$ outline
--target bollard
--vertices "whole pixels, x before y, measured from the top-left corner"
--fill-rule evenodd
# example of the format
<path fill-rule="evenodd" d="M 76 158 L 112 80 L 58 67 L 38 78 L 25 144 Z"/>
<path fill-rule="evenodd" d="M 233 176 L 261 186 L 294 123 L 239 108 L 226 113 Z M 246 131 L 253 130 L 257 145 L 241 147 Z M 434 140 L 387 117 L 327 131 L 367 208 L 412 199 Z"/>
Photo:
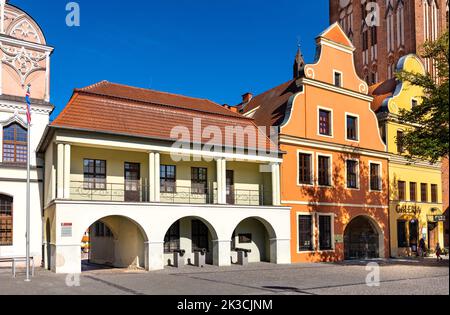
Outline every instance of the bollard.
<path fill-rule="evenodd" d="M 251 253 L 251 250 L 241 249 L 236 249 L 238 256 L 238 265 L 245 266 L 247 266 L 249 263 L 249 253 Z"/>
<path fill-rule="evenodd" d="M 203 268 L 206 264 L 206 249 L 201 249 L 203 250 L 196 250 L 194 254 L 194 266 L 201 268 Z"/>
<path fill-rule="evenodd" d="M 184 251 L 186 250 L 175 250 L 174 253 L 174 267 L 179 268 L 185 266 L 185 261 L 184 257 L 186 252 Z"/>

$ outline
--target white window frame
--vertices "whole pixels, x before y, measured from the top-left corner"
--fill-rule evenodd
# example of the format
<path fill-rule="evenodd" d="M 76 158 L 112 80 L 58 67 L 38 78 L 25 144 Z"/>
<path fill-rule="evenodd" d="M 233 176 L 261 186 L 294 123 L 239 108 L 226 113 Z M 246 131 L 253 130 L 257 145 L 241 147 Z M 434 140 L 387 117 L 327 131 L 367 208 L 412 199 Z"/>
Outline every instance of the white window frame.
<path fill-rule="evenodd" d="M 334 213 L 319 213 L 318 211 L 317 216 L 317 244 L 317 248 L 319 253 L 335 252 L 336 251 L 336 247 L 335 226 L 335 222 L 336 214 Z M 320 247 L 320 217 L 322 216 L 331 217 L 331 237 L 332 249 L 328 250 L 321 250 Z"/>
<path fill-rule="evenodd" d="M 332 81 L 334 86 L 341 88 L 345 87 L 344 86 L 344 76 L 343 72 L 335 69 L 333 69 L 333 79 Z M 340 79 L 341 81 L 339 86 L 336 85 L 336 81 L 335 78 L 336 74 L 339 74 L 340 75 Z"/>
<path fill-rule="evenodd" d="M 355 143 L 359 143 L 361 138 L 360 129 L 360 116 L 357 114 L 346 112 L 345 115 L 345 135 L 346 141 L 352 142 Z M 352 117 L 357 118 L 357 140 L 353 140 L 348 138 L 348 134 L 347 131 L 348 127 L 347 120 L 349 116 Z"/>
<path fill-rule="evenodd" d="M 330 138 L 330 139 L 334 138 L 334 113 L 332 108 L 329 108 L 321 106 L 317 106 L 317 135 L 320 137 Z M 330 112 L 330 127 L 331 135 L 324 135 L 320 133 L 320 112 L 321 110 Z"/>
<path fill-rule="evenodd" d="M 345 189 L 348 190 L 352 190 L 357 191 L 361 190 L 360 171 L 361 164 L 359 159 L 352 158 L 348 158 L 345 162 Z M 349 188 L 348 186 L 347 171 L 348 161 L 353 161 L 357 162 L 357 188 Z"/>
<path fill-rule="evenodd" d="M 383 180 L 382 176 L 383 172 L 383 165 L 381 162 L 377 161 L 369 161 L 369 191 L 372 192 L 381 193 L 383 190 Z M 378 165 L 379 167 L 379 175 L 378 173 L 379 179 L 379 184 L 380 190 L 373 190 L 371 186 L 371 165 Z M 406 190 L 406 187 L 405 188 Z"/>
<path fill-rule="evenodd" d="M 314 169 L 315 161 L 314 152 L 311 151 L 297 150 L 297 154 L 296 161 L 297 159 L 297 164 L 296 169 L 297 167 L 297 179 L 296 177 L 297 186 L 302 187 L 314 187 L 315 185 L 315 178 Z M 311 177 L 311 184 L 308 184 L 300 183 L 299 178 L 299 172 L 300 174 L 299 165 L 299 155 L 301 154 L 306 154 L 311 155 L 311 163 L 310 167 Z"/>
<path fill-rule="evenodd" d="M 316 227 L 316 212 L 297 212 L 296 215 L 296 226 L 297 242 L 297 246 L 296 250 L 297 254 L 305 254 L 316 253 L 317 251 Z M 299 247 L 300 243 L 299 222 L 300 215 L 301 216 L 310 216 L 312 217 L 311 224 L 311 229 L 312 233 L 311 234 L 312 250 L 308 251 L 300 251 Z"/>
<path fill-rule="evenodd" d="M 331 154 L 320 153 L 316 153 L 316 176 L 317 178 L 316 183 L 317 187 L 324 188 L 328 188 L 326 189 L 332 188 L 334 187 L 333 174 L 333 155 Z M 329 172 L 329 174 L 330 186 L 323 186 L 319 184 L 319 157 L 326 157 L 330 159 Z"/>

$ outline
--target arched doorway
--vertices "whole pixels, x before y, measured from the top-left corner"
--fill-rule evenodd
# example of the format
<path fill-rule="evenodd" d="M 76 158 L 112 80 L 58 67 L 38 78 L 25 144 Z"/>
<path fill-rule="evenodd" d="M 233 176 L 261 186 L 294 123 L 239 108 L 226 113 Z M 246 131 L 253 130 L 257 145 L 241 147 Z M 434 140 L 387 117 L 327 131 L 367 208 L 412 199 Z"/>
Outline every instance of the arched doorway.
<path fill-rule="evenodd" d="M 242 249 L 252 251 L 248 253 L 249 263 L 266 262 L 271 262 L 272 259 L 270 239 L 277 239 L 273 229 L 269 223 L 261 219 L 252 217 L 245 219 L 239 223 L 233 233 L 231 240 L 232 262 L 237 262 L 237 252 Z"/>
<path fill-rule="evenodd" d="M 206 250 L 206 264 L 217 264 L 214 260 L 218 255 L 214 252 L 219 250 L 213 246 L 213 241 L 217 239 L 216 231 L 210 223 L 202 218 L 196 217 L 186 217 L 180 219 L 173 223 L 167 231 L 164 238 L 164 261 L 166 266 L 172 266 L 175 251 L 180 250 L 186 251 L 184 258 L 186 264 L 194 264 L 194 260 L 195 252 L 201 250 Z"/>
<path fill-rule="evenodd" d="M 101 219 L 92 224 L 83 236 L 81 241 L 82 259 L 82 269 L 84 271 L 98 268 L 118 268 L 138 270 L 145 270 L 146 256 L 147 249 L 146 247 L 147 237 L 141 226 L 134 221 L 128 218 L 120 216 L 109 216 Z"/>
<path fill-rule="evenodd" d="M 344 251 L 346 260 L 365 259 L 371 259 L 380 258 L 382 239 L 382 233 L 375 222 L 371 218 L 364 216 L 359 216 L 352 220 L 347 226 L 344 235 Z"/>

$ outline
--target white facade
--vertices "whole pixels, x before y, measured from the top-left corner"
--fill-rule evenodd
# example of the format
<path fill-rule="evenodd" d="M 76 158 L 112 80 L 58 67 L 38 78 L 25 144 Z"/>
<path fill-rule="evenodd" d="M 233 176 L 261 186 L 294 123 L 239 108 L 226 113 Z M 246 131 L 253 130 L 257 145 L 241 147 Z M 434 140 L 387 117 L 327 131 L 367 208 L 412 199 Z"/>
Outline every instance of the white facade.
<path fill-rule="evenodd" d="M 25 256 L 26 250 L 26 182 L 27 176 L 25 163 L 15 163 L 4 159 L 4 143 L 3 130 L 12 124 L 16 124 L 27 130 L 27 125 L 25 95 L 27 86 L 31 84 L 32 112 L 31 142 L 31 253 L 39 265 L 42 254 L 42 243 L 43 159 L 36 156 L 36 149 L 49 122 L 49 116 L 53 110 L 53 106 L 48 102 L 50 97 L 50 55 L 53 49 L 46 45 L 44 36 L 35 21 L 22 11 L 1 1 L 0 6 L 0 164 L 0 195 L 7 196 L 13 198 L 12 208 L 13 234 L 12 244 L 0 246 L 0 257 Z"/>
<path fill-rule="evenodd" d="M 161 202 L 160 177 L 159 170 L 162 163 L 172 163 L 181 168 L 185 163 L 168 162 L 168 153 L 173 149 L 169 146 L 163 146 L 144 141 L 138 142 L 111 135 L 104 135 L 51 128 L 43 143 L 46 158 L 45 195 L 44 239 L 46 258 L 45 267 L 57 273 L 81 273 L 81 241 L 86 232 L 97 222 L 104 224 L 113 232 L 111 238 L 99 239 L 91 229 L 92 250 L 89 262 L 111 265 L 115 267 L 139 267 L 146 270 L 160 270 L 173 262 L 173 253 L 164 252 L 165 235 L 174 223 L 180 221 L 179 249 L 186 250 L 185 263 L 194 263 L 192 221 L 199 220 L 208 228 L 207 262 L 219 266 L 229 266 L 236 261 L 236 252 L 232 252 L 233 234 L 235 248 L 250 249 L 249 262 L 266 261 L 279 264 L 290 264 L 290 208 L 280 206 L 279 158 L 269 157 L 247 156 L 245 163 L 240 156 L 216 156 L 214 162 L 205 163 L 212 173 L 211 178 L 217 188 L 210 202 L 194 202 L 187 197 L 170 202 Z M 117 179 L 113 174 L 123 174 L 123 160 L 141 161 L 142 179 L 151 183 L 148 200 L 138 198 L 135 203 L 117 199 L 117 192 L 107 188 L 93 195 L 85 196 L 79 192 L 95 193 L 84 188 L 73 189 L 74 178 L 78 179 L 79 166 L 83 164 L 83 158 L 93 158 L 106 159 L 106 165 L 112 165 L 114 169 L 107 171 L 107 183 Z M 267 165 L 271 172 L 263 175 L 258 167 L 246 175 L 245 182 L 262 182 L 269 177 L 271 196 L 267 202 L 260 196 L 260 203 L 246 205 L 227 203 L 226 183 L 222 181 L 226 176 L 226 170 L 240 163 L 251 170 L 248 164 Z M 249 243 L 239 244 L 239 233 L 251 235 Z M 241 185 L 239 178 L 235 184 Z"/>

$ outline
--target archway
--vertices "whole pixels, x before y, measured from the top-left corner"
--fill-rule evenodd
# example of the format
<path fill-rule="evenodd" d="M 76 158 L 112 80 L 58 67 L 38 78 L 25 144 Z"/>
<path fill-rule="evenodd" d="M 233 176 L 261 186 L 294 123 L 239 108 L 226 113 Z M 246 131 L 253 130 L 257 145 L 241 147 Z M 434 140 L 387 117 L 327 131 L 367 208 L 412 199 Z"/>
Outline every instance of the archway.
<path fill-rule="evenodd" d="M 195 252 L 202 250 L 206 250 L 206 264 L 218 264 L 215 260 L 218 256 L 217 251 L 219 250 L 214 246 L 213 241 L 217 240 L 217 234 L 213 226 L 206 220 L 202 218 L 194 216 L 182 218 L 173 223 L 167 230 L 164 239 L 164 261 L 166 266 L 171 266 L 173 263 L 174 253 L 179 250 L 185 251 L 184 259 L 186 264 L 194 265 Z"/>
<path fill-rule="evenodd" d="M 344 252 L 346 260 L 365 259 L 371 259 L 380 258 L 380 254 L 382 250 L 382 240 L 383 236 L 381 230 L 376 223 L 370 217 L 364 216 L 358 216 L 351 221 L 347 226 L 344 235 Z"/>
<path fill-rule="evenodd" d="M 276 238 L 276 236 L 273 227 L 266 221 L 259 218 L 252 217 L 243 220 L 237 225 L 231 238 L 232 262 L 237 262 L 237 252 L 240 250 L 251 250 L 248 254 L 249 261 L 250 263 L 265 262 L 271 262 L 273 257 L 271 246 L 271 240 Z"/>
<path fill-rule="evenodd" d="M 81 241 L 82 259 L 82 271 L 91 270 L 97 268 L 118 268 L 138 270 L 145 270 L 146 266 L 147 241 L 147 237 L 144 231 L 140 225 L 131 219 L 121 216 L 109 216 L 94 222 L 84 234 Z"/>

